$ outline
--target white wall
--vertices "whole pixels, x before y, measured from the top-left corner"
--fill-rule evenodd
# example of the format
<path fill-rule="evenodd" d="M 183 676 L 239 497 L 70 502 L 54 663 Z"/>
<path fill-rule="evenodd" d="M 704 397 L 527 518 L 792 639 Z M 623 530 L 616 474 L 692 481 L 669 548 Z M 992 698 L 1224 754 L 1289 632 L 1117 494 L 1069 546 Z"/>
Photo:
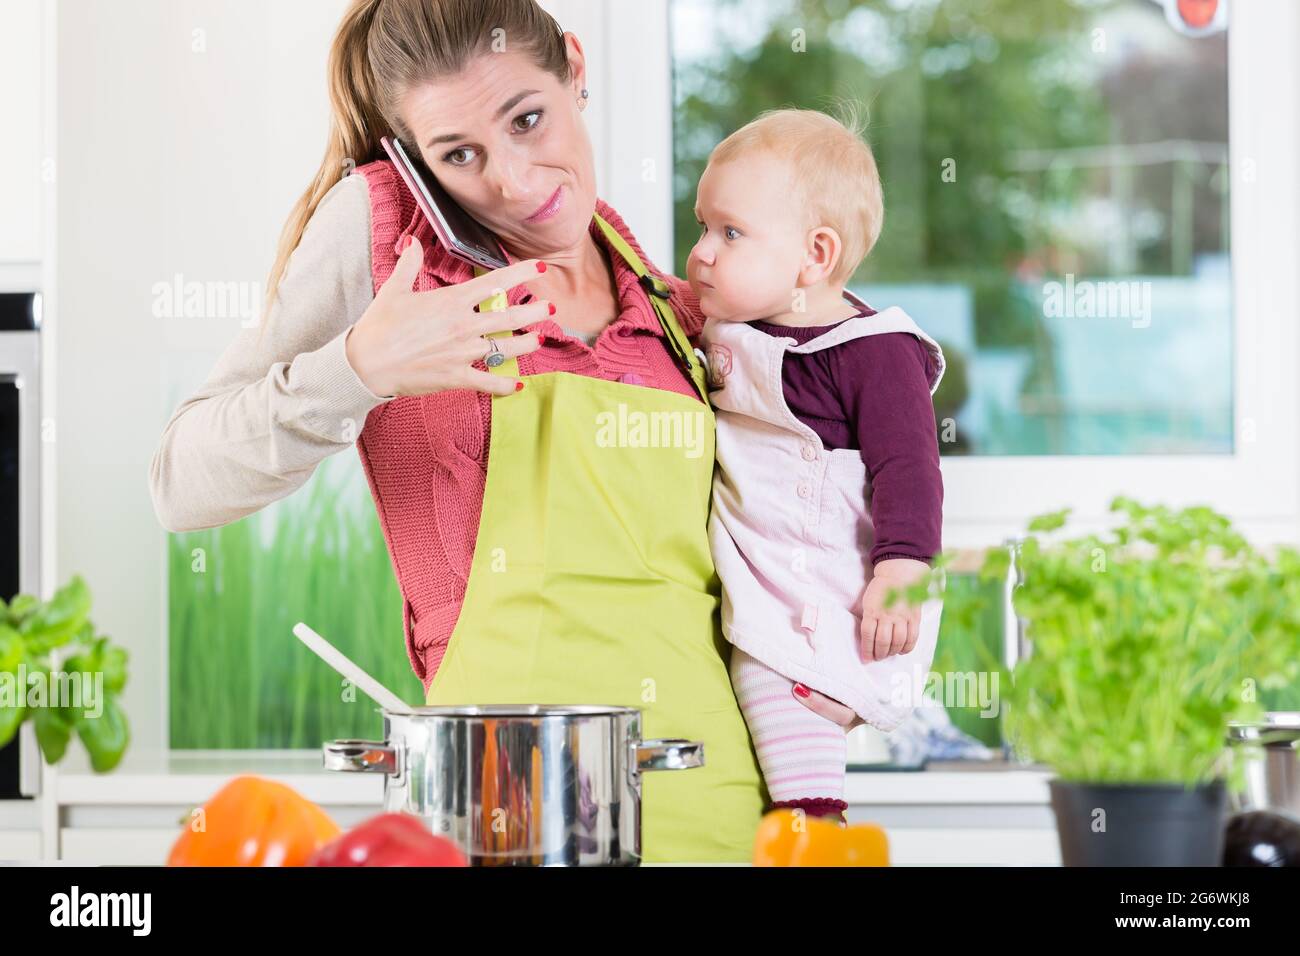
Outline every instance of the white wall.
<path fill-rule="evenodd" d="M 34 264 L 41 259 L 41 216 L 42 194 L 39 188 L 43 145 L 39 136 L 41 104 L 40 96 L 42 32 L 42 0 L 8 0 L 3 7 L 3 28 L 0 32 L 0 88 L 5 91 L 0 100 L 0 180 L 7 185 L 0 190 L 0 264 L 10 266 L 20 263 Z"/>
<path fill-rule="evenodd" d="M 162 386 L 165 363 L 190 359 L 194 385 L 238 329 L 239 319 L 160 319 L 152 317 L 152 286 L 180 272 L 187 280 L 264 283 L 282 222 L 323 155 L 328 103 L 324 78 L 328 43 L 345 0 L 277 0 L 273 4 L 217 0 L 61 0 L 58 29 L 57 349 L 54 358 L 57 441 L 55 548 L 58 583 L 80 572 L 94 590 L 96 623 L 131 651 L 131 678 L 124 698 L 134 731 L 131 759 L 146 757 L 165 734 L 165 535 L 154 515 L 147 485 L 151 457 L 172 405 Z"/>

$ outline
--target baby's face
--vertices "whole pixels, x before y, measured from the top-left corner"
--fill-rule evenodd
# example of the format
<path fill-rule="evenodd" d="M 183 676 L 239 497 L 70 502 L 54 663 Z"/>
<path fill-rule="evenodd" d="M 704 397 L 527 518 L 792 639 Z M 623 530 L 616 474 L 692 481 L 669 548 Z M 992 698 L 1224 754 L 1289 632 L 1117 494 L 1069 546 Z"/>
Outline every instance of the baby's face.
<path fill-rule="evenodd" d="M 807 232 L 804 211 L 798 208 L 788 165 L 762 150 L 707 167 L 698 184 L 695 212 L 702 231 L 687 261 L 687 278 L 698 296 L 704 316 L 724 321 L 749 321 L 789 312 L 800 271 L 805 262 Z"/>

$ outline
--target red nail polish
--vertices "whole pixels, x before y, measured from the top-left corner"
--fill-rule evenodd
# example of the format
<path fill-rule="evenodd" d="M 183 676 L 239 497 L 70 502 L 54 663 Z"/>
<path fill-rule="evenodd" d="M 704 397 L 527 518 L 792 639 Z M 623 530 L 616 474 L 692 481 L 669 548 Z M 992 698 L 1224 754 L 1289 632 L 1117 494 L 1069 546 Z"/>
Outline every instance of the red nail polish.
<path fill-rule="evenodd" d="M 796 683 L 793 688 L 794 692 L 799 696 L 805 698 L 810 696 L 810 690 L 804 685 L 800 683 Z"/>
<path fill-rule="evenodd" d="M 539 261 L 537 264 L 537 271 L 540 273 L 544 273 L 547 269 L 547 264 L 543 261 Z"/>
<path fill-rule="evenodd" d="M 515 391 L 518 392 L 524 388 L 524 381 L 516 381 Z"/>
<path fill-rule="evenodd" d="M 556 308 L 554 303 L 548 303 L 548 314 L 552 315 L 556 314 Z"/>
<path fill-rule="evenodd" d="M 546 336 L 542 333 L 538 332 L 538 341 L 539 347 L 544 346 L 546 341 Z"/>
<path fill-rule="evenodd" d="M 408 234 L 403 237 L 400 244 L 400 250 L 403 251 L 411 244 L 413 240 L 412 236 Z"/>

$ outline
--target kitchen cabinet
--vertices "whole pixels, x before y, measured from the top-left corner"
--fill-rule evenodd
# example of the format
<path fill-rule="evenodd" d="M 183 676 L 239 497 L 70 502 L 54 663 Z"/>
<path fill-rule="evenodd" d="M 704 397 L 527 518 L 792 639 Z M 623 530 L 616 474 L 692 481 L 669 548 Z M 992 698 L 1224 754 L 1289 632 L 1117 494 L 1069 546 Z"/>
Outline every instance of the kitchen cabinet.
<path fill-rule="evenodd" d="M 40 859 L 42 847 L 39 812 L 36 802 L 28 800 L 0 800 L 0 861 Z"/>
<path fill-rule="evenodd" d="M 57 807 L 47 818 L 57 831 L 62 861 L 90 865 L 155 865 L 164 861 L 184 817 L 192 807 L 202 804 L 235 774 L 249 772 L 282 781 L 320 805 L 346 829 L 381 811 L 382 779 L 324 772 L 319 757 L 310 753 L 282 753 L 236 756 L 175 753 L 153 772 L 117 772 L 105 776 L 61 771 L 46 774 Z M 1046 770 L 999 763 L 985 765 L 944 763 L 916 772 L 851 771 L 846 795 L 850 822 L 874 822 L 886 828 L 894 865 L 991 866 L 1060 865 L 1059 849 L 1048 795 Z M 0 819 L 0 859 L 36 859 L 39 833 L 7 831 Z"/>
<path fill-rule="evenodd" d="M 845 797 L 849 805 L 846 816 L 850 823 L 871 822 L 884 827 L 889 839 L 892 864 L 907 866 L 1060 866 L 1059 846 L 1047 783 L 1053 774 L 1046 769 L 994 761 L 989 763 L 967 762 L 932 762 L 924 772 L 849 772 Z"/>
<path fill-rule="evenodd" d="M 60 860 L 86 865 L 157 865 L 163 863 L 179 833 L 180 824 L 193 808 L 206 802 L 234 776 L 249 771 L 285 784 L 322 807 L 345 830 L 382 811 L 382 778 L 327 773 L 320 768 L 320 758 L 292 758 L 277 761 L 281 772 L 231 761 L 228 772 L 219 769 L 224 760 L 179 758 L 179 765 L 193 771 L 158 774 L 121 774 L 99 777 L 92 774 L 61 774 L 55 784 L 58 813 Z"/>

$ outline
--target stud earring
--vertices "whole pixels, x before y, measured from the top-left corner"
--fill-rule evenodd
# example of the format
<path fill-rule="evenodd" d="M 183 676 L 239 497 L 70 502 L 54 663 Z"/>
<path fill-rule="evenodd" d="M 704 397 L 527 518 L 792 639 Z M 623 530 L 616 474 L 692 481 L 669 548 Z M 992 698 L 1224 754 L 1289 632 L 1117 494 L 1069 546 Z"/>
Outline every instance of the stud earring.
<path fill-rule="evenodd" d="M 582 88 L 578 106 L 579 105 L 579 109 L 584 109 L 588 98 L 588 91 L 586 88 Z"/>

